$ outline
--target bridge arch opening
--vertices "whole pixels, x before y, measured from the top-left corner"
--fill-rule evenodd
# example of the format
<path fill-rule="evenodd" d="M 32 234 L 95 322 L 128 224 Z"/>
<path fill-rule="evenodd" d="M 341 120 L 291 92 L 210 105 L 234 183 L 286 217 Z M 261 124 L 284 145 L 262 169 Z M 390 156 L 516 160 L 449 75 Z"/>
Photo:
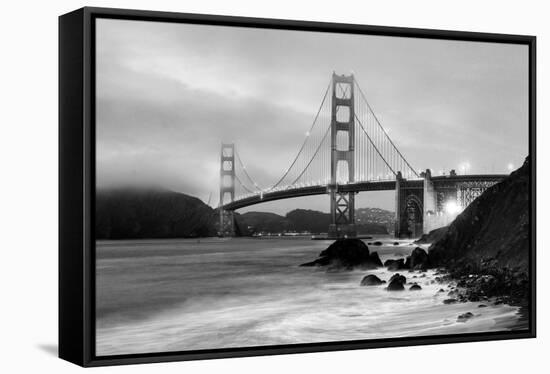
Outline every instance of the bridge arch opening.
<path fill-rule="evenodd" d="M 404 216 L 405 220 L 406 235 L 410 238 L 415 238 L 421 236 L 423 233 L 423 204 L 420 200 L 418 196 L 414 195 L 408 195 L 406 199 L 405 210 Z"/>

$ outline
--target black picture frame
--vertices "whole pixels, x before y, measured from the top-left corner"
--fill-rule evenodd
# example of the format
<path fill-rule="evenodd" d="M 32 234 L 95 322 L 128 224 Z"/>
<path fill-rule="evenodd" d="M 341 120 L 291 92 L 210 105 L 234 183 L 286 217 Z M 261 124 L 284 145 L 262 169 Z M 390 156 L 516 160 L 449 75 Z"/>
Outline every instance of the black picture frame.
<path fill-rule="evenodd" d="M 536 115 L 536 36 L 530 36 L 373 26 L 362 25 L 207 15 L 135 10 L 85 7 L 59 17 L 59 357 L 82 366 L 96 366 L 266 355 L 434 344 L 527 338 L 536 337 Z M 205 350 L 108 356 L 96 356 L 94 349 L 95 341 L 95 296 L 94 214 L 95 178 L 95 130 L 94 125 L 95 85 L 95 22 L 96 18 L 107 18 L 262 28 L 420 38 L 522 44 L 529 47 L 529 153 L 531 158 L 530 235 L 530 269 L 531 295 L 529 313 L 529 329 L 525 331 L 462 334 L 320 343 Z"/>

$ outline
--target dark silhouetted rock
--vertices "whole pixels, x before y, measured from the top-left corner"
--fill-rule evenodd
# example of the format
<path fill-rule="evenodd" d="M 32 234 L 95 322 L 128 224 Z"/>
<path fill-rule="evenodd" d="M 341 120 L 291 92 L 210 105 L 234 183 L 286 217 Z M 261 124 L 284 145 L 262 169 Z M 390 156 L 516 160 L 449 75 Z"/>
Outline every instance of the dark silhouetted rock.
<path fill-rule="evenodd" d="M 378 255 L 374 253 L 371 255 L 367 246 L 361 239 L 341 239 L 334 242 L 326 249 L 321 252 L 318 259 L 308 263 L 301 264 L 300 266 L 329 266 L 333 269 L 339 269 L 352 270 L 353 268 L 370 269 L 374 269 L 382 265 Z"/>
<path fill-rule="evenodd" d="M 397 273 L 390 278 L 389 283 L 387 289 L 389 291 L 399 291 L 404 290 L 404 285 L 406 282 L 406 277 Z"/>
<path fill-rule="evenodd" d="M 387 268 L 388 270 L 392 271 L 396 271 L 406 269 L 405 264 L 405 260 L 403 259 L 399 259 L 397 260 L 393 259 L 389 259 L 384 262 L 383 266 Z"/>
<path fill-rule="evenodd" d="M 458 316 L 457 321 L 458 322 L 465 322 L 474 317 L 473 313 L 469 312 L 462 314 Z"/>
<path fill-rule="evenodd" d="M 393 274 L 389 281 L 391 282 L 392 281 L 396 279 L 400 280 L 404 285 L 406 282 L 406 277 L 398 273 L 394 273 L 396 274 Z"/>
<path fill-rule="evenodd" d="M 530 294 L 529 279 L 530 224 L 530 184 L 531 164 L 528 156 L 522 166 L 501 182 L 494 185 L 487 189 L 477 198 L 451 223 L 443 236 L 431 245 L 428 254 L 431 265 L 446 268 L 452 278 L 460 280 L 460 284 L 479 298 L 506 295 L 511 297 L 519 304 L 527 301 Z M 492 276 L 492 279 L 482 280 L 476 278 L 486 275 Z"/>
<path fill-rule="evenodd" d="M 379 257 L 378 253 L 376 252 L 372 252 L 370 255 L 370 257 L 371 263 L 377 267 L 383 267 L 383 264 Z"/>
<path fill-rule="evenodd" d="M 393 245 L 395 246 L 397 246 L 401 243 L 397 242 L 394 242 Z"/>
<path fill-rule="evenodd" d="M 479 306 L 478 304 L 478 308 L 485 308 L 488 306 L 484 304 L 480 304 Z"/>
<path fill-rule="evenodd" d="M 408 256 L 404 265 L 406 269 L 407 268 L 413 270 L 421 270 L 429 268 L 429 260 L 427 252 L 423 249 L 417 246 L 412 252 L 410 256 Z"/>
<path fill-rule="evenodd" d="M 414 244 L 430 244 L 436 242 L 444 236 L 447 231 L 448 227 L 444 226 L 445 227 L 438 228 L 429 232 L 428 234 L 423 234 L 419 239 L 414 242 Z"/>
<path fill-rule="evenodd" d="M 446 299 L 442 302 L 445 304 L 453 304 L 458 302 L 458 300 L 453 298 L 449 298 L 451 299 Z"/>
<path fill-rule="evenodd" d="M 403 283 L 399 282 L 397 279 L 391 282 L 390 282 L 387 288 L 388 291 L 400 291 L 404 290 L 404 286 Z"/>
<path fill-rule="evenodd" d="M 412 291 L 420 290 L 422 289 L 421 286 L 417 284 L 414 284 L 408 289 Z"/>
<path fill-rule="evenodd" d="M 372 244 L 376 246 L 381 246 L 383 243 L 379 241 L 377 241 Z"/>
<path fill-rule="evenodd" d="M 373 286 L 382 284 L 387 283 L 375 275 L 371 274 L 364 277 L 361 282 L 361 286 Z"/>

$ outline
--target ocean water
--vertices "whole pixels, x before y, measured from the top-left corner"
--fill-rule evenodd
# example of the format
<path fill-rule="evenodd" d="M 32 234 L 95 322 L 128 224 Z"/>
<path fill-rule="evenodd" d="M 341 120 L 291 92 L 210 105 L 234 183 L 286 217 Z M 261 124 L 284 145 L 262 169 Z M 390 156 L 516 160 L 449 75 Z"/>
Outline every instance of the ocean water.
<path fill-rule="evenodd" d="M 393 273 L 383 269 L 367 271 L 329 272 L 322 268 L 298 267 L 301 263 L 312 261 L 330 242 L 296 238 L 254 239 L 249 238 L 209 239 L 195 240 L 97 241 L 96 270 L 96 354 L 106 355 L 305 343 L 509 330 L 519 321 L 518 308 L 502 304 L 484 303 L 488 307 L 480 308 L 473 302 L 444 305 L 450 285 L 434 282 L 434 272 L 418 273 L 402 272 L 409 282 L 417 282 L 423 289 L 419 291 L 409 291 L 387 292 L 384 285 L 369 287 L 360 286 L 361 279 L 367 274 L 374 274 L 387 281 Z M 400 245 L 370 246 L 371 251 L 377 251 L 383 260 L 407 256 L 416 247 L 402 241 Z M 470 311 L 475 316 L 466 322 L 457 322 L 457 316 Z M 443 287 L 444 293 L 437 292 Z"/>

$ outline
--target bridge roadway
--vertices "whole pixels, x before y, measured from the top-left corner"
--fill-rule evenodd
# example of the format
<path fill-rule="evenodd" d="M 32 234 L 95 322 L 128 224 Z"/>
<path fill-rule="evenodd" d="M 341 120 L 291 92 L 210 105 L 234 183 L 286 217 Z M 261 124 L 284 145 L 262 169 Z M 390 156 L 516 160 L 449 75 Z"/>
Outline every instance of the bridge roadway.
<path fill-rule="evenodd" d="M 224 204 L 223 209 L 230 211 L 265 202 L 298 197 L 327 194 L 331 185 L 317 185 L 313 186 L 296 187 L 267 192 L 250 196 Z M 480 175 L 461 175 L 435 176 L 430 179 L 435 185 L 452 183 L 457 184 L 467 182 L 487 182 L 494 181 L 499 182 L 509 175 L 505 174 L 482 174 Z M 337 185 L 338 190 L 342 192 L 351 192 L 396 190 L 396 180 L 379 180 L 381 181 L 359 182 Z M 401 183 L 405 185 L 409 188 L 423 188 L 424 184 L 424 179 L 407 180 L 403 179 Z"/>

